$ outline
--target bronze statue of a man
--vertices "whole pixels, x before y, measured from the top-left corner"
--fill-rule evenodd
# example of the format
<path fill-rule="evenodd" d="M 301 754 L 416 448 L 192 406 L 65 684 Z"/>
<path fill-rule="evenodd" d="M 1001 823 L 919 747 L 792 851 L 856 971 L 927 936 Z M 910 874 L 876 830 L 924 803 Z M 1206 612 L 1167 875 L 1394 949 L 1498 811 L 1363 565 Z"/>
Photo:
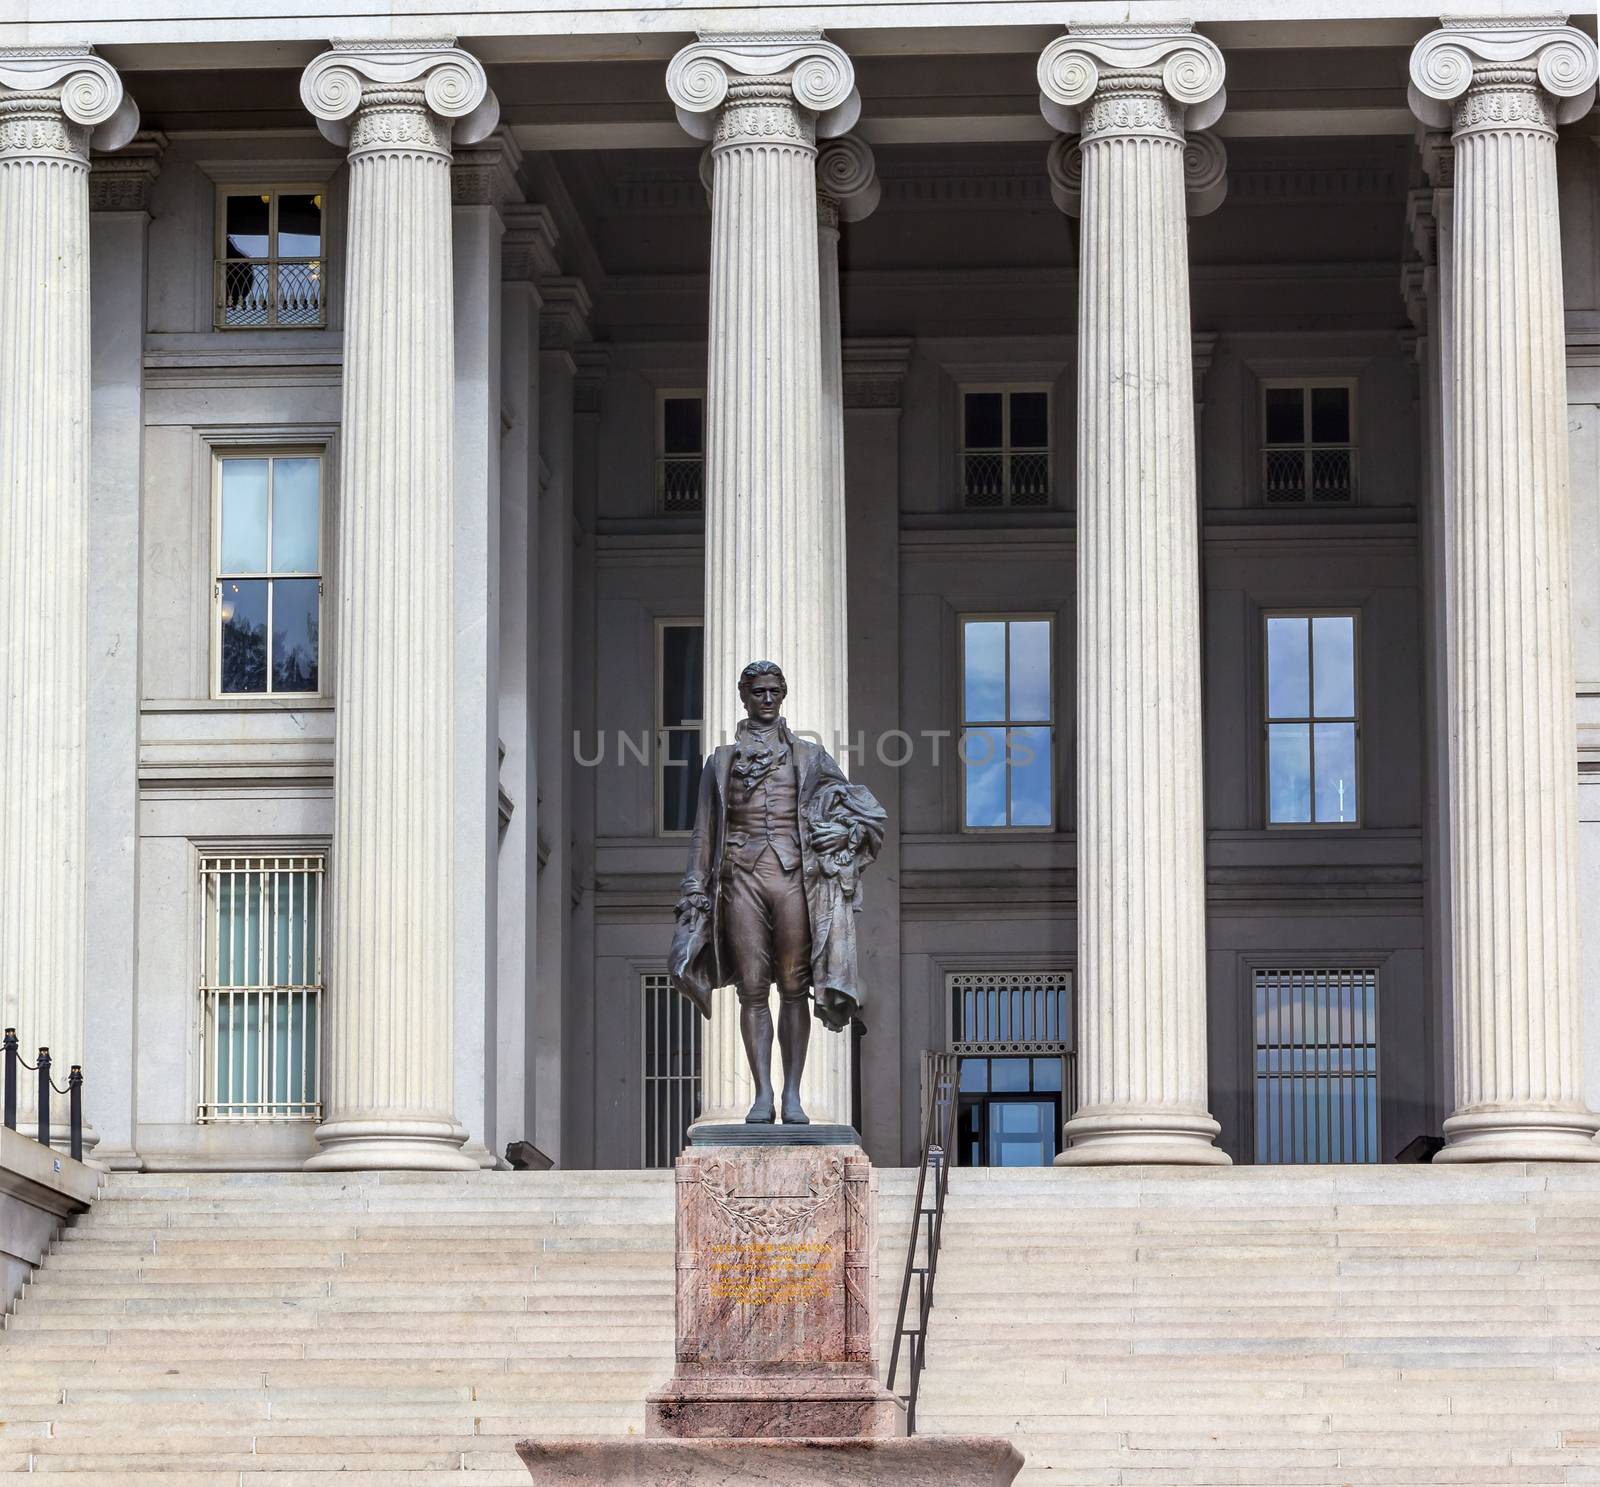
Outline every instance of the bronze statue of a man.
<path fill-rule="evenodd" d="M 670 966 L 673 982 L 709 1019 L 712 988 L 733 984 L 739 993 L 741 1034 L 757 1091 L 746 1122 L 769 1125 L 775 1118 L 771 1068 L 773 1033 L 769 990 L 776 983 L 780 999 L 778 1034 L 783 1066 L 782 1122 L 808 1125 L 799 1094 L 809 1037 L 810 999 L 824 1027 L 841 1032 L 860 1011 L 854 917 L 861 904 L 860 874 L 881 847 L 887 818 L 883 808 L 865 787 L 851 784 L 823 746 L 793 734 L 780 712 L 788 689 L 780 668 L 772 661 L 756 661 L 743 668 L 738 691 L 748 716 L 737 726 L 735 742 L 718 746 L 703 768 L 688 863 L 682 882 Z"/>

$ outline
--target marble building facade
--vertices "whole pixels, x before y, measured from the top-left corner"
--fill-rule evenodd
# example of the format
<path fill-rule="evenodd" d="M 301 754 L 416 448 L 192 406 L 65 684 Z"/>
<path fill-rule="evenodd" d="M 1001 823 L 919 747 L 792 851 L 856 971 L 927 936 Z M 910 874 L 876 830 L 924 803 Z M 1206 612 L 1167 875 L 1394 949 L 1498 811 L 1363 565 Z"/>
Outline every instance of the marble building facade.
<path fill-rule="evenodd" d="M 386 9 L 381 23 L 315 5 L 290 21 L 17 3 L 0 13 L 0 697 L 0 985 L 7 1026 L 84 1068 L 93 1156 L 112 1167 L 488 1167 L 524 1141 L 563 1167 L 657 1162 L 692 1114 L 743 1108 L 734 1019 L 692 1028 L 660 987 L 685 842 L 680 804 L 700 746 L 732 728 L 738 667 L 760 654 L 785 665 L 792 721 L 837 741 L 891 816 L 861 922 L 866 1034 L 813 1045 L 812 1110 L 858 1120 L 875 1161 L 915 1157 L 923 1051 L 959 1047 L 975 1075 L 963 1136 L 976 1159 L 1104 1163 L 1391 1159 L 1440 1134 L 1444 1160 L 1600 1158 L 1600 938 L 1583 908 L 1600 886 L 1600 171 L 1594 22 L 1498 5 L 1447 19 L 1419 7 L 1104 4 L 900 4 L 798 8 Z"/>

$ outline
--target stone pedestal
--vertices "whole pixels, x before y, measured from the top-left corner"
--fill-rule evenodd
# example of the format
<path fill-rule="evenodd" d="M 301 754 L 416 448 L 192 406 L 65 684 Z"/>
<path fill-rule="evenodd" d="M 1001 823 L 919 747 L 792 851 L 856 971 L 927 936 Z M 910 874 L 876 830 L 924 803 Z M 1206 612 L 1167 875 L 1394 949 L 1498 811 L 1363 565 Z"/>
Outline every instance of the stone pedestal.
<path fill-rule="evenodd" d="M 731 1487 L 736 1484 L 938 1483 L 948 1487 L 1011 1483 L 1024 1458 L 1005 1440 L 974 1437 L 907 1437 L 904 1404 L 878 1383 L 877 1175 L 859 1145 L 827 1146 L 694 1146 L 678 1158 L 676 1226 L 676 1366 L 671 1381 L 647 1398 L 646 1440 L 524 1441 L 517 1448 L 535 1482 L 555 1484 L 650 1483 L 657 1487 Z"/>
<path fill-rule="evenodd" d="M 672 1380 L 648 1400 L 647 1434 L 680 1438 L 772 1437 L 881 1437 L 905 1434 L 904 1406 L 878 1384 L 876 1351 L 877 1245 L 877 1178 L 863 1150 L 854 1146 L 693 1147 L 677 1162 L 676 1367 Z"/>

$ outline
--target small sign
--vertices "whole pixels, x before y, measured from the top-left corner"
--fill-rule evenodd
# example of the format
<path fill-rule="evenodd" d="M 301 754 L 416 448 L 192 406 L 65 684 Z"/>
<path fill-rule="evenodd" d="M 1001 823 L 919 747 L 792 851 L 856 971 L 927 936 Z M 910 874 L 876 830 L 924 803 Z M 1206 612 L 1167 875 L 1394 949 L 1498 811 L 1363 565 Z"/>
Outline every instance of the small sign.
<path fill-rule="evenodd" d="M 62 1170 L 60 1158 L 55 1158 L 53 1161 L 53 1169 L 55 1173 L 60 1173 Z"/>

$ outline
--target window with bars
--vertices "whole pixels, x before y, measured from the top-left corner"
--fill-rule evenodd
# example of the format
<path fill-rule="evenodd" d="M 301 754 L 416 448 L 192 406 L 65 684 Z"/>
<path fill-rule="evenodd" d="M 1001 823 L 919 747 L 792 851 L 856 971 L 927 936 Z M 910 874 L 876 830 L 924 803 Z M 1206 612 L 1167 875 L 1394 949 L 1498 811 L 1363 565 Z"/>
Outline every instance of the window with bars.
<path fill-rule="evenodd" d="M 1061 1127 L 1071 1108 L 1073 1084 L 1073 1015 L 1071 971 L 952 973 L 946 978 L 951 1010 L 951 1048 L 958 1058 L 957 1160 L 963 1165 L 1047 1166 L 1058 1152 Z"/>
<path fill-rule="evenodd" d="M 1359 727 L 1358 706 L 1359 688 L 1357 616 L 1350 613 L 1270 614 L 1265 616 L 1265 707 L 1267 820 L 1269 825 L 1359 825 L 1358 772 Z"/>
<path fill-rule="evenodd" d="M 322 602 L 322 455 L 319 449 L 221 453 L 216 460 L 215 573 L 214 589 L 216 650 L 214 682 L 218 696 L 245 694 L 315 694 L 319 691 Z"/>
<path fill-rule="evenodd" d="M 1261 491 L 1266 505 L 1353 504 L 1357 490 L 1357 450 L 1355 428 L 1355 385 L 1353 381 L 1268 381 L 1262 384 L 1261 427 Z"/>
<path fill-rule="evenodd" d="M 227 188 L 218 193 L 215 272 L 215 325 L 217 329 L 261 329 L 321 327 L 325 324 L 325 272 L 322 187 L 302 186 Z"/>
<path fill-rule="evenodd" d="M 1048 616 L 969 616 L 961 618 L 962 724 L 959 746 L 963 785 L 962 825 L 964 829 L 1048 828 L 1054 823 L 1053 744 L 1052 619 Z"/>
<path fill-rule="evenodd" d="M 200 1046 L 202 1094 L 198 1109 L 199 1121 L 319 1120 L 321 1116 L 320 1070 L 324 981 L 322 939 L 325 856 L 321 852 L 286 855 L 205 855 L 200 862 L 203 915 Z"/>
<path fill-rule="evenodd" d="M 703 509 L 704 487 L 704 396 L 702 392 L 663 391 L 657 397 L 657 496 L 661 513 L 669 515 L 700 514 Z"/>
<path fill-rule="evenodd" d="M 1255 1116 L 1255 1161 L 1288 1164 L 1380 1162 L 1378 1062 L 1378 972 L 1370 968 L 1266 968 L 1253 972 Z"/>
<path fill-rule="evenodd" d="M 699 782 L 702 768 L 703 624 L 698 620 L 662 620 L 657 623 L 657 705 L 656 728 L 657 831 L 661 834 L 687 833 L 693 828 Z"/>
<path fill-rule="evenodd" d="M 1046 387 L 969 387 L 961 390 L 961 444 L 959 462 L 963 506 L 970 508 L 1043 507 L 1050 503 L 1051 486 L 1050 393 Z"/>
<path fill-rule="evenodd" d="M 654 1168 L 671 1168 L 687 1142 L 688 1128 L 700 1112 L 703 1019 L 689 999 L 675 992 L 666 973 L 647 973 L 640 978 L 643 1027 L 643 1055 L 642 1166 Z"/>

